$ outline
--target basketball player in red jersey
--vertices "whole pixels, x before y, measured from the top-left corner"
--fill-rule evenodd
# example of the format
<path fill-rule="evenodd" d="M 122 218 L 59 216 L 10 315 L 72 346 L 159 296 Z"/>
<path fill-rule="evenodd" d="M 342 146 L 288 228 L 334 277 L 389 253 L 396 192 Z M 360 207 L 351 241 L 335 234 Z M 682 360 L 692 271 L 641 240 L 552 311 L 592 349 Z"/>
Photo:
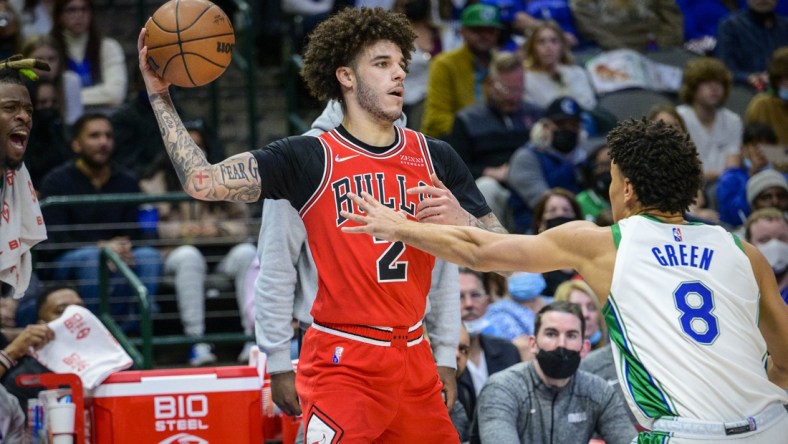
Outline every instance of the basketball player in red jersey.
<path fill-rule="evenodd" d="M 357 211 L 347 193 L 365 191 L 416 220 L 477 226 L 497 231 L 504 231 L 476 187 L 467 168 L 449 145 L 406 129 L 395 128 L 393 122 L 400 116 L 403 102 L 403 84 L 415 35 L 403 15 L 377 9 L 347 8 L 320 24 L 309 38 L 304 57 L 303 77 L 311 91 L 319 100 L 338 99 L 343 105 L 345 116 L 339 127 L 316 138 L 297 136 L 273 142 L 264 149 L 238 154 L 217 164 L 210 165 L 184 128 L 168 94 L 169 84 L 153 72 L 147 62 L 142 30 L 138 43 L 140 68 L 169 154 L 186 192 L 197 199 L 253 202 L 263 198 L 287 199 L 298 210 L 307 230 L 309 247 L 318 271 L 318 292 L 311 312 L 315 321 L 305 336 L 295 383 L 304 414 L 307 443 L 458 442 L 446 408 L 455 399 L 454 369 L 435 366 L 428 343 L 423 340 L 422 324 L 434 258 L 399 242 L 391 243 L 342 233 L 341 228 L 350 222 L 339 213 Z M 447 387 L 445 402 L 440 394 L 444 383 Z"/>

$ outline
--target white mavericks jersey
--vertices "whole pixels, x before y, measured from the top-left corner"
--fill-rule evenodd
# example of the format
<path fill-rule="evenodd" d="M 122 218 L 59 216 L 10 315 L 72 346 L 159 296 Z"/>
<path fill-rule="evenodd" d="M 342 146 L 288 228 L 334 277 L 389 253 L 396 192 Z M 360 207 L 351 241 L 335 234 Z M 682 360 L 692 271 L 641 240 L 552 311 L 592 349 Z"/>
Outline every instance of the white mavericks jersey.
<path fill-rule="evenodd" d="M 617 253 L 609 298 L 604 310 L 613 346 L 615 363 L 621 384 L 631 408 L 641 425 L 650 430 L 654 419 L 664 416 L 672 416 L 711 421 L 734 421 L 756 414 L 772 403 L 788 403 L 788 394 L 768 380 L 765 369 L 766 345 L 759 331 L 759 290 L 749 261 L 744 253 L 739 239 L 719 227 L 697 224 L 677 225 L 667 224 L 649 216 L 634 216 L 622 220 L 612 227 Z"/>

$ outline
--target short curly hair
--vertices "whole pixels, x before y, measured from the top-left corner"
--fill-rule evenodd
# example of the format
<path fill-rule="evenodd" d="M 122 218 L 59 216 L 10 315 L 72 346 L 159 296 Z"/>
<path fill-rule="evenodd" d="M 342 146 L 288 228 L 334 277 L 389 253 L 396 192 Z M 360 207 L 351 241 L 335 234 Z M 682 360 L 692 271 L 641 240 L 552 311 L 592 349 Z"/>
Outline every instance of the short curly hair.
<path fill-rule="evenodd" d="M 409 63 L 416 36 L 405 14 L 387 11 L 381 8 L 357 8 L 347 7 L 323 22 L 309 35 L 304 54 L 303 68 L 301 74 L 312 95 L 319 100 L 337 99 L 343 100 L 342 90 L 335 73 L 338 68 L 344 66 L 351 66 L 366 47 L 380 41 L 390 41 L 400 47 L 405 63 Z"/>
<path fill-rule="evenodd" d="M 686 212 L 695 199 L 703 183 L 703 174 L 700 160 L 695 146 L 688 135 L 682 133 L 673 126 L 660 121 L 636 120 L 630 119 L 620 123 L 608 134 L 607 141 L 610 151 L 611 160 L 617 165 L 622 174 L 630 180 L 640 203 L 643 208 L 674 213 Z"/>
<path fill-rule="evenodd" d="M 679 91 L 679 99 L 684 103 L 690 104 L 694 101 L 698 86 L 703 82 L 716 81 L 722 83 L 724 90 L 724 94 L 722 100 L 722 104 L 726 101 L 729 95 L 732 85 L 733 79 L 731 71 L 727 68 L 721 60 L 711 57 L 700 57 L 689 62 L 686 66 L 683 73 L 682 84 Z"/>

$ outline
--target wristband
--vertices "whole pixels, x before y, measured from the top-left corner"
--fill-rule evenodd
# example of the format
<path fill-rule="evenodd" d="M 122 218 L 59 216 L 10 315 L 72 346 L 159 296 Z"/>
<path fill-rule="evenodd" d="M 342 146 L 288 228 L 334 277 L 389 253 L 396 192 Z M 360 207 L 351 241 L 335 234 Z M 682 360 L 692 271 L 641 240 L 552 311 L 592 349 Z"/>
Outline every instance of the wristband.
<path fill-rule="evenodd" d="M 1 350 L 0 351 L 0 364 L 8 370 L 15 366 L 16 366 L 17 362 L 10 357 L 5 351 Z"/>

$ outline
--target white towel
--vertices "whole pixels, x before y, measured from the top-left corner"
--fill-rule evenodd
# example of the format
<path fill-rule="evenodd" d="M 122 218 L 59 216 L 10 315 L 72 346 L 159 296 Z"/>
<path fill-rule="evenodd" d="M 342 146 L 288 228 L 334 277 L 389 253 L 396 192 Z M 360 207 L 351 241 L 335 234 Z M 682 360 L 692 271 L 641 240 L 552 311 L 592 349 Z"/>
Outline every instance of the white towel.
<path fill-rule="evenodd" d="M 42 364 L 56 373 L 74 373 L 78 375 L 86 389 L 93 389 L 113 373 L 130 367 L 134 362 L 98 318 L 85 308 L 77 305 L 70 305 L 61 316 L 47 324 L 56 337 L 45 346 L 30 353 Z"/>
<path fill-rule="evenodd" d="M 47 238 L 44 222 L 38 200 L 26 167 L 23 163 L 19 170 L 7 169 L 4 179 L 4 183 L 1 191 L 2 205 L 0 212 L 0 281 L 9 284 L 13 289 L 14 298 L 21 298 L 28 287 L 32 272 L 32 260 L 30 251 L 33 246 Z"/>

